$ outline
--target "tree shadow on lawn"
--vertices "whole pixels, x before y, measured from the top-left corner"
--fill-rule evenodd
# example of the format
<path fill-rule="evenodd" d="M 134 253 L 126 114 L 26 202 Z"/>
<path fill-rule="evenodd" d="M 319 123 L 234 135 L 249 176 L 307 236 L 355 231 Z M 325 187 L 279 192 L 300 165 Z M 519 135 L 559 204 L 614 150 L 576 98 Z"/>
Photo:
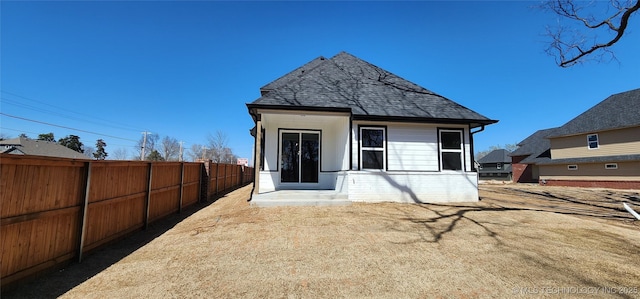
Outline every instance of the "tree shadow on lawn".
<path fill-rule="evenodd" d="M 85 254 L 82 262 L 78 263 L 75 259 L 65 266 L 56 268 L 10 286 L 6 291 L 3 287 L 1 298 L 5 299 L 12 298 L 56 298 L 60 296 L 116 263 L 160 236 L 190 216 L 226 196 L 226 194 L 211 199 L 205 202 L 199 202 L 185 208 L 180 213 L 172 214 L 164 218 L 151 223 L 146 230 L 139 230 L 123 238 L 115 240 L 98 249 Z"/>

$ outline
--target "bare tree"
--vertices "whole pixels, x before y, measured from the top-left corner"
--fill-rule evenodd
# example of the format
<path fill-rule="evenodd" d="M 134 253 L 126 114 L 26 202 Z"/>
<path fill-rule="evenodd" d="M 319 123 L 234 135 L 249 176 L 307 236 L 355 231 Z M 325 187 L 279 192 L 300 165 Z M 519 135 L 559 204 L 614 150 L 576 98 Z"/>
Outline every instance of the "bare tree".
<path fill-rule="evenodd" d="M 191 161 L 196 161 L 203 158 L 204 150 L 206 147 L 202 146 L 204 145 L 196 144 L 192 144 L 188 151 L 187 150 L 187 155 Z"/>
<path fill-rule="evenodd" d="M 543 8 L 552 12 L 560 17 L 557 27 L 547 27 L 547 34 L 551 40 L 546 52 L 556 58 L 556 63 L 561 67 L 569 67 L 589 59 L 601 60 L 608 56 L 615 60 L 615 55 L 609 48 L 617 43 L 625 33 L 631 16 L 640 9 L 640 0 L 611 0 L 608 2 L 596 1 L 553 0 L 544 2 Z"/>
<path fill-rule="evenodd" d="M 122 148 L 122 147 L 117 149 L 112 152 L 112 158 L 115 160 L 128 160 L 128 151 L 126 148 Z"/>
<path fill-rule="evenodd" d="M 160 152 L 165 161 L 177 161 L 178 159 L 180 148 L 179 141 L 178 143 L 177 139 L 170 137 L 166 136 L 162 139 L 161 144 L 161 150 Z"/>
<path fill-rule="evenodd" d="M 210 151 L 209 156 L 211 160 L 218 163 L 222 163 L 226 153 L 225 150 L 227 147 L 228 140 L 228 136 L 222 131 L 218 130 L 213 136 L 210 132 L 207 138 L 209 143 L 208 146 L 208 150 Z"/>

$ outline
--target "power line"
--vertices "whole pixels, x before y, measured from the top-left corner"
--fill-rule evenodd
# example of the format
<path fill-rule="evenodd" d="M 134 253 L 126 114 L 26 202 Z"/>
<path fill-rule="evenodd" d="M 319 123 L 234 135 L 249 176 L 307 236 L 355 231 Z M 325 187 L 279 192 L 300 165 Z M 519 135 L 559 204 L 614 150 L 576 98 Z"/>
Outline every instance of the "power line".
<path fill-rule="evenodd" d="M 22 117 L 11 115 L 1 112 L 0 113 L 0 114 L 9 117 L 22 120 L 38 123 L 56 127 L 87 133 L 102 136 L 113 138 L 130 141 L 137 142 L 137 140 L 134 140 L 115 136 L 88 131 L 74 128 L 65 126 L 58 125 L 41 121 L 34 120 Z"/>
<path fill-rule="evenodd" d="M 14 93 L 2 90 L 1 92 L 10 95 L 26 100 L 34 102 L 39 104 L 48 106 L 62 111 L 92 118 L 98 120 L 106 122 L 104 123 L 100 123 L 93 121 L 79 118 L 63 114 L 59 112 L 54 111 L 15 101 L 15 100 L 4 97 L 0 98 L 7 104 L 13 105 L 24 108 L 40 112 L 48 113 L 57 115 L 65 118 L 87 122 L 101 125 L 102 126 L 107 126 L 119 129 L 131 131 L 139 131 L 139 129 L 134 129 L 129 125 L 120 123 L 121 126 L 115 126 L 113 121 L 90 115 L 73 111 L 68 109 L 30 98 Z"/>

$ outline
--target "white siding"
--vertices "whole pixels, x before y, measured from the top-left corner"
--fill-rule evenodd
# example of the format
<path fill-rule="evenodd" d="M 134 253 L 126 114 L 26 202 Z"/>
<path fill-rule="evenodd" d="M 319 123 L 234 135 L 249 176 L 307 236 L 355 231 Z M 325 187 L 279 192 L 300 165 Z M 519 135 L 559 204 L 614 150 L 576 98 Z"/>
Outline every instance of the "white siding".
<path fill-rule="evenodd" d="M 466 171 L 472 171 L 471 154 L 471 149 L 469 131 L 467 126 L 444 124 L 413 124 L 381 122 L 354 122 L 352 129 L 352 136 L 351 140 L 353 149 L 352 156 L 352 170 L 359 170 L 359 152 L 358 131 L 359 126 L 386 126 L 387 138 L 387 167 L 389 171 L 439 171 L 438 128 L 457 129 L 463 130 L 464 154 L 464 166 Z"/>
<path fill-rule="evenodd" d="M 393 125 L 388 127 L 387 134 L 388 138 L 387 147 L 387 155 L 388 159 L 387 164 L 389 171 L 395 171 L 399 170 L 410 171 L 438 171 L 438 140 L 436 127 L 415 125 Z"/>
<path fill-rule="evenodd" d="M 479 200 L 478 194 L 477 173 L 473 172 L 394 172 L 372 171 L 351 171 L 348 177 L 348 198 L 352 201 L 375 202 L 397 202 L 420 203 L 455 202 L 475 202 Z"/>
<path fill-rule="evenodd" d="M 272 191 L 285 187 L 280 184 L 279 163 L 279 130 L 309 130 L 321 132 L 320 151 L 320 167 L 319 182 L 315 184 L 301 184 L 297 185 L 289 184 L 284 188 L 330 189 L 335 188 L 339 171 L 348 170 L 348 154 L 349 116 L 345 114 L 340 115 L 331 113 L 295 112 L 262 111 L 262 124 L 265 131 L 265 162 L 264 169 L 260 174 L 260 192 Z"/>

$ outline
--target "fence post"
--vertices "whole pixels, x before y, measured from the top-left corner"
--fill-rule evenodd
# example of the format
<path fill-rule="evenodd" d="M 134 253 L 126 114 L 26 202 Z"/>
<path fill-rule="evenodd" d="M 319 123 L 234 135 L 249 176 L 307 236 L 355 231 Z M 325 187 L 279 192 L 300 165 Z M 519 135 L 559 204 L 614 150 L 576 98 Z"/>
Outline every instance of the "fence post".
<path fill-rule="evenodd" d="M 88 205 L 90 192 L 91 168 L 92 162 L 85 162 L 86 172 L 86 176 L 85 191 L 83 207 L 81 211 L 82 215 L 81 214 L 80 234 L 79 239 L 78 254 L 77 252 L 79 264 L 82 260 L 83 249 L 85 240 L 86 230 L 86 226 L 88 209 Z"/>
<path fill-rule="evenodd" d="M 204 166 L 204 161 L 203 163 L 199 169 L 199 178 L 198 195 L 198 202 L 202 202 L 202 194 L 203 180 L 203 176 L 202 174 Z"/>
<path fill-rule="evenodd" d="M 216 180 L 216 197 L 218 196 L 219 192 L 219 163 L 216 163 L 216 176 L 215 174 Z"/>
<path fill-rule="evenodd" d="M 181 162 L 181 170 L 180 187 L 179 202 L 179 206 L 178 213 L 180 213 L 182 212 L 183 200 L 184 182 L 184 169 L 185 167 L 184 162 Z"/>
<path fill-rule="evenodd" d="M 145 212 L 144 219 L 145 217 L 144 227 L 145 231 L 148 228 L 149 220 L 150 203 L 152 184 L 152 171 L 153 163 L 149 161 L 148 176 L 148 182 L 147 195 L 145 205 Z"/>

